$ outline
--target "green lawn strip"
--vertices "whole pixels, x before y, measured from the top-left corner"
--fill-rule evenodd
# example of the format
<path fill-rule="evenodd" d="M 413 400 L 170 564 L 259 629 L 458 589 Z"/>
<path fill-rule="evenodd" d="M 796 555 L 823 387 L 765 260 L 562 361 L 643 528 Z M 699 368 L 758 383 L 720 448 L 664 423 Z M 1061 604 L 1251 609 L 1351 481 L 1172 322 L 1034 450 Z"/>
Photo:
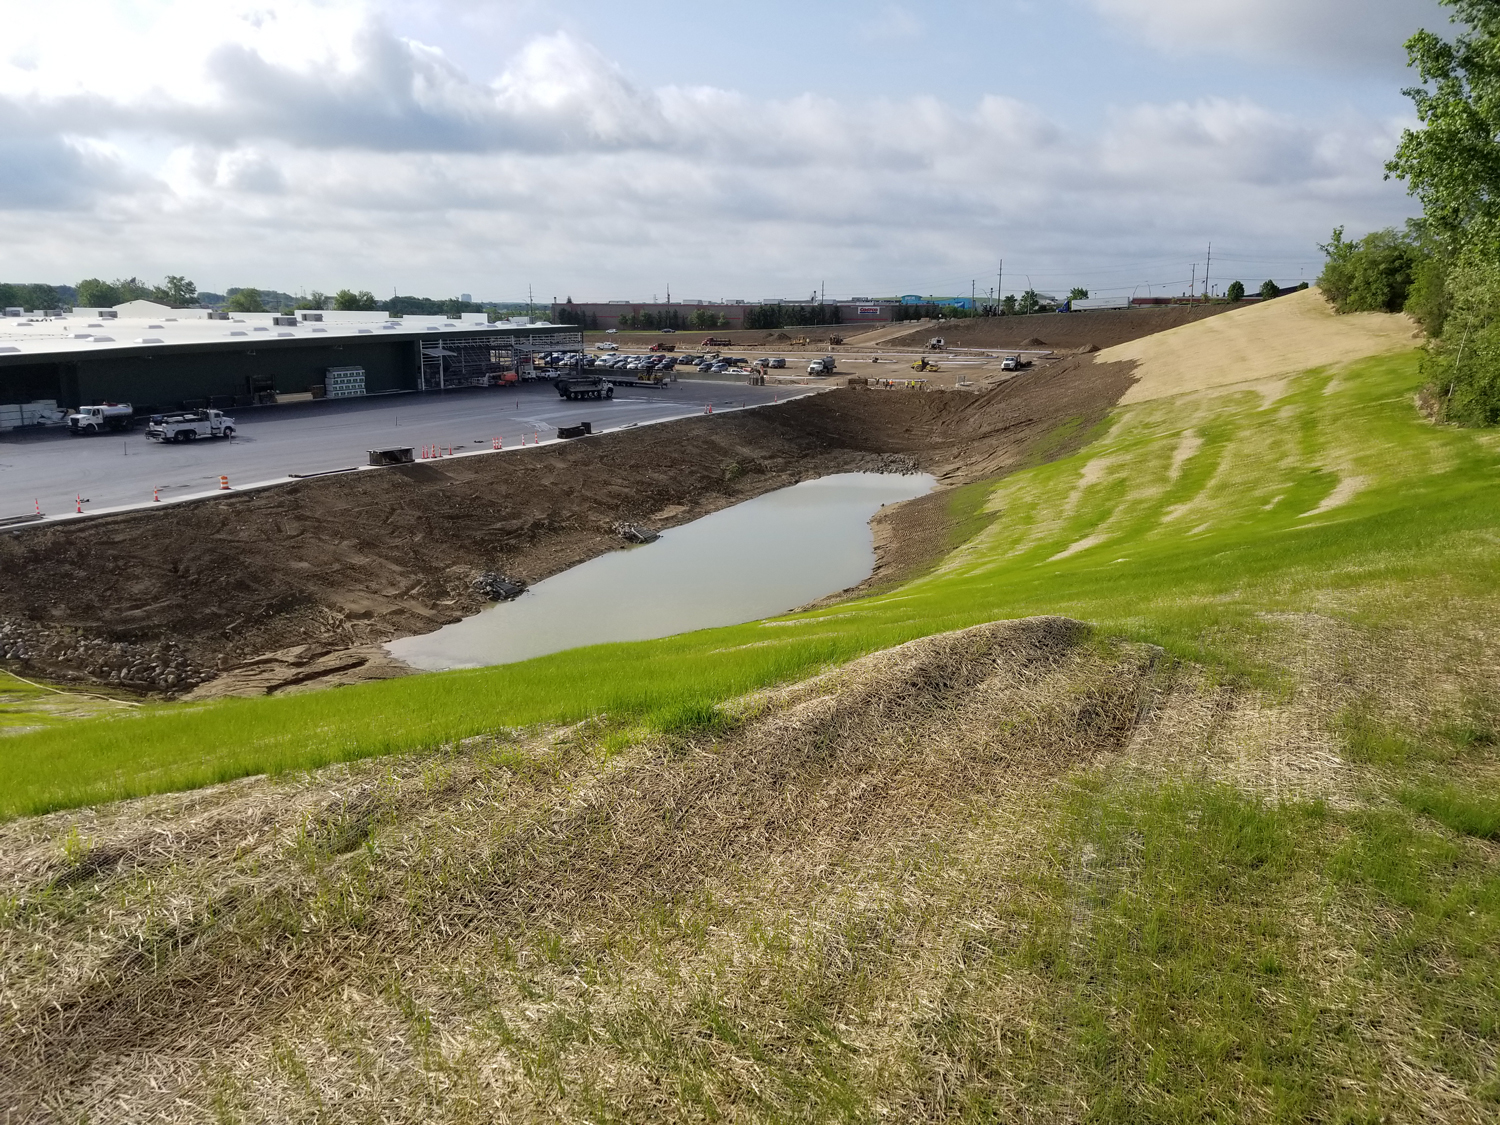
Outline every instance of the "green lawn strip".
<path fill-rule="evenodd" d="M 1085 1121 L 1182 1122 L 1210 1120 L 1373 1121 L 1423 1116 L 1452 1081 L 1479 1105 L 1500 1102 L 1492 1051 L 1500 1015 L 1500 875 L 1492 862 L 1404 811 L 1335 813 L 1319 802 L 1272 805 L 1216 783 L 1113 782 L 1098 776 L 1079 787 L 1048 831 L 1057 839 L 1051 873 L 1042 879 L 1051 903 L 1031 916 L 1027 940 L 1006 959 L 1006 971 L 1038 975 L 1053 997 L 1041 1015 L 1044 1042 L 1061 1044 L 1031 1060 L 1035 1070 L 1005 1078 L 1034 1085 L 1037 1102 L 1086 1105 Z"/>
<path fill-rule="evenodd" d="M 1334 377 L 1319 371 L 1295 380 L 1284 397 L 1267 405 L 1256 392 L 1202 399 L 1190 397 L 1121 408 L 1098 442 L 1071 456 L 1006 478 L 990 489 L 982 527 L 933 572 L 894 591 L 790 618 L 693 633 L 651 642 L 597 646 L 495 668 L 409 678 L 301 696 L 164 707 L 10 737 L 0 758 L 0 815 L 14 815 L 380 754 L 429 748 L 503 726 L 574 721 L 605 711 L 646 721 L 797 677 L 909 639 L 1002 618 L 1065 613 L 1199 661 L 1246 662 L 1241 638 L 1259 631 L 1264 613 L 1330 612 L 1374 626 L 1412 623 L 1461 602 L 1476 612 L 1495 603 L 1493 527 L 1500 526 L 1500 495 L 1491 486 L 1500 457 L 1482 433 L 1434 428 L 1417 418 L 1409 397 L 1420 379 L 1414 354 L 1366 361 Z M 1361 478 L 1359 490 L 1336 508 L 1311 514 L 1349 475 Z M 1181 436 L 1190 429 L 1202 444 L 1173 467 Z M 1099 543 L 1064 554 L 1091 535 Z"/>

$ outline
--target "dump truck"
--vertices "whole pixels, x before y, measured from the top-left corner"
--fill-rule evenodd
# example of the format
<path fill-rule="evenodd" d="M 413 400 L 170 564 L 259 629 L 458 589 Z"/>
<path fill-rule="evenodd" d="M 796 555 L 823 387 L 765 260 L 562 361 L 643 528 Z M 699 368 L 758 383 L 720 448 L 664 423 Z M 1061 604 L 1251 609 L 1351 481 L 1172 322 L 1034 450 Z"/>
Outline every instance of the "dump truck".
<path fill-rule="evenodd" d="M 733 345 L 733 341 L 729 338 L 707 337 L 698 345 L 703 348 L 728 347 Z"/>
<path fill-rule="evenodd" d="M 202 438 L 233 438 L 235 431 L 235 420 L 217 410 L 205 409 L 190 411 L 182 411 L 152 416 L 146 431 L 146 437 L 159 442 L 177 442 L 192 441 Z"/>
<path fill-rule="evenodd" d="M 554 385 L 560 397 L 568 400 L 603 399 L 613 399 L 615 387 L 603 378 L 578 375 L 570 375 L 555 380 Z"/>
<path fill-rule="evenodd" d="M 808 375 L 819 376 L 832 375 L 836 366 L 835 357 L 828 355 L 809 363 L 807 370 Z"/>
<path fill-rule="evenodd" d="M 134 412 L 131 404 L 106 403 L 98 405 L 80 407 L 78 411 L 68 416 L 67 422 L 70 434 L 91 435 L 111 431 L 129 430 L 134 424 Z"/>

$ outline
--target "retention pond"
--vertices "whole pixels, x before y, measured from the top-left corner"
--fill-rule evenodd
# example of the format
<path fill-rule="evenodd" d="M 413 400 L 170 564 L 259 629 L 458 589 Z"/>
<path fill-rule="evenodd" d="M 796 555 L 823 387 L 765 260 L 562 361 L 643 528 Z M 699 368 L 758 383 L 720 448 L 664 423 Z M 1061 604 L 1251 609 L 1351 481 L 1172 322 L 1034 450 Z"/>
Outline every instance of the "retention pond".
<path fill-rule="evenodd" d="M 507 663 L 592 644 L 650 639 L 773 616 L 859 583 L 871 573 L 875 560 L 869 519 L 884 505 L 925 495 L 936 484 L 932 476 L 855 473 L 817 479 L 773 492 L 663 533 L 655 543 L 606 554 L 537 584 L 519 598 L 429 634 L 395 641 L 386 646 L 394 656 L 418 669 L 436 671 Z"/>

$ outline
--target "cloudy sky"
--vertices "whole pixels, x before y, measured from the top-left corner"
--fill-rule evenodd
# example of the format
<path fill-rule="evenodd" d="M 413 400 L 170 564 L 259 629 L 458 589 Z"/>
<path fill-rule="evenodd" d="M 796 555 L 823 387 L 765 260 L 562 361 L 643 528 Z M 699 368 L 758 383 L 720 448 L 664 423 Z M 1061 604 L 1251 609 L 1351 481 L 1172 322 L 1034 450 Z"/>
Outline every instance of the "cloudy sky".
<path fill-rule="evenodd" d="M 1215 282 L 1315 277 L 1317 245 L 1339 223 L 1358 235 L 1415 213 L 1402 184 L 1382 182 L 1382 165 L 1410 117 L 1402 40 L 1419 26 L 1447 30 L 1436 0 L 891 0 L 706 4 L 665 0 L 542 2 L 527 0 L 106 0 L 72 7 L 5 5 L 0 55 L 0 280 L 73 283 L 85 276 L 188 274 L 206 291 L 248 285 L 292 291 L 341 288 L 487 299 L 613 299 L 802 297 L 825 285 L 829 296 L 989 292 L 1004 261 L 1006 291 L 1087 286 L 1097 293 L 1179 293 L 1213 241 Z"/>

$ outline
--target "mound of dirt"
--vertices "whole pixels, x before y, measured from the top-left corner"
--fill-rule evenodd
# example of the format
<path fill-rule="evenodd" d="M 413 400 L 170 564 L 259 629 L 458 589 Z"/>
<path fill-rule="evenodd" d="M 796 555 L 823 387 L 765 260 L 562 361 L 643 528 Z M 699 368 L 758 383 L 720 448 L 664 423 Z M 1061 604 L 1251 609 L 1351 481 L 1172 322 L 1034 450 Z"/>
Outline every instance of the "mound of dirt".
<path fill-rule="evenodd" d="M 1069 352 L 1091 342 L 1106 348 L 1223 314 L 1235 306 L 1216 304 L 1137 308 L 1126 310 L 1090 310 L 1064 314 L 1053 313 L 968 319 L 926 324 L 905 334 L 886 332 L 877 337 L 883 344 L 898 348 L 921 347 L 931 335 L 943 335 L 949 347 L 995 349 L 1046 346 Z M 864 338 L 855 338 L 851 343 L 865 343 Z"/>
<path fill-rule="evenodd" d="M 712 1042 L 719 1010 L 732 1010 L 740 1040 L 776 1044 L 790 1034 L 781 972 L 800 964 L 866 1065 L 897 1072 L 908 1035 L 881 1033 L 893 1019 L 924 1028 L 928 972 L 946 972 L 974 923 L 1018 891 L 973 834 L 1004 808 L 1023 818 L 1036 788 L 1066 769 L 1122 750 L 1162 689 L 1154 649 L 1093 643 L 1086 626 L 1058 617 L 999 623 L 911 642 L 786 689 L 729 706 L 730 731 L 601 748 L 607 728 L 585 727 L 414 758 L 398 758 L 67 813 L 0 826 L 0 881 L 28 938 L 0 943 L 7 1012 L 0 1024 L 0 1105 L 13 1120 L 210 1120 L 230 1089 L 237 1120 L 310 1120 L 333 1104 L 365 1120 L 684 1119 L 700 1104 L 677 1068 Z M 768 1065 L 759 1046 L 722 1073 L 718 1104 L 733 1105 L 798 1064 L 782 1043 Z M 847 950 L 787 958 L 816 930 L 890 944 L 891 954 L 853 973 Z M 546 1067 L 532 1066 L 536 1028 L 583 1025 L 622 1012 L 610 1033 L 577 1040 Z M 962 912 L 919 908 L 956 877 L 971 881 Z M 683 983 L 724 956 L 711 1006 Z M 485 1060 L 472 1081 L 452 1077 L 458 1054 Z M 893 1119 L 920 1116 L 898 1102 Z M 608 1087 L 580 1077 L 611 1073 Z"/>
<path fill-rule="evenodd" d="M 1315 287 L 1267 302 L 1241 307 L 1204 323 L 1196 323 L 1101 351 L 1101 362 L 1137 362 L 1140 380 L 1125 397 L 1125 402 L 1139 402 L 1185 393 L 1276 379 L 1328 365 L 1349 363 L 1369 356 L 1416 348 L 1423 335 L 1413 319 L 1401 314 L 1369 313 L 1338 315 Z"/>
<path fill-rule="evenodd" d="M 659 530 L 797 481 L 843 471 L 933 471 L 951 483 L 1003 473 L 1023 463 L 1065 420 L 1085 419 L 1084 434 L 1130 386 L 1130 366 L 1069 361 L 1042 374 L 1031 371 L 984 394 L 843 389 L 769 408 L 685 420 L 500 456 L 456 459 L 320 479 L 199 503 L 30 529 L 0 537 L 0 618 L 26 627 L 28 669 L 37 674 L 95 682 L 108 678 L 114 654 L 81 638 L 152 652 L 167 640 L 179 647 L 185 667 L 230 674 L 212 690 L 275 690 L 390 675 L 399 670 L 371 647 L 396 637 L 424 633 L 485 608 L 473 580 L 488 571 L 529 584 L 619 546 L 618 522 Z M 1073 447 L 1048 445 L 1047 456 L 1061 455 Z"/>

